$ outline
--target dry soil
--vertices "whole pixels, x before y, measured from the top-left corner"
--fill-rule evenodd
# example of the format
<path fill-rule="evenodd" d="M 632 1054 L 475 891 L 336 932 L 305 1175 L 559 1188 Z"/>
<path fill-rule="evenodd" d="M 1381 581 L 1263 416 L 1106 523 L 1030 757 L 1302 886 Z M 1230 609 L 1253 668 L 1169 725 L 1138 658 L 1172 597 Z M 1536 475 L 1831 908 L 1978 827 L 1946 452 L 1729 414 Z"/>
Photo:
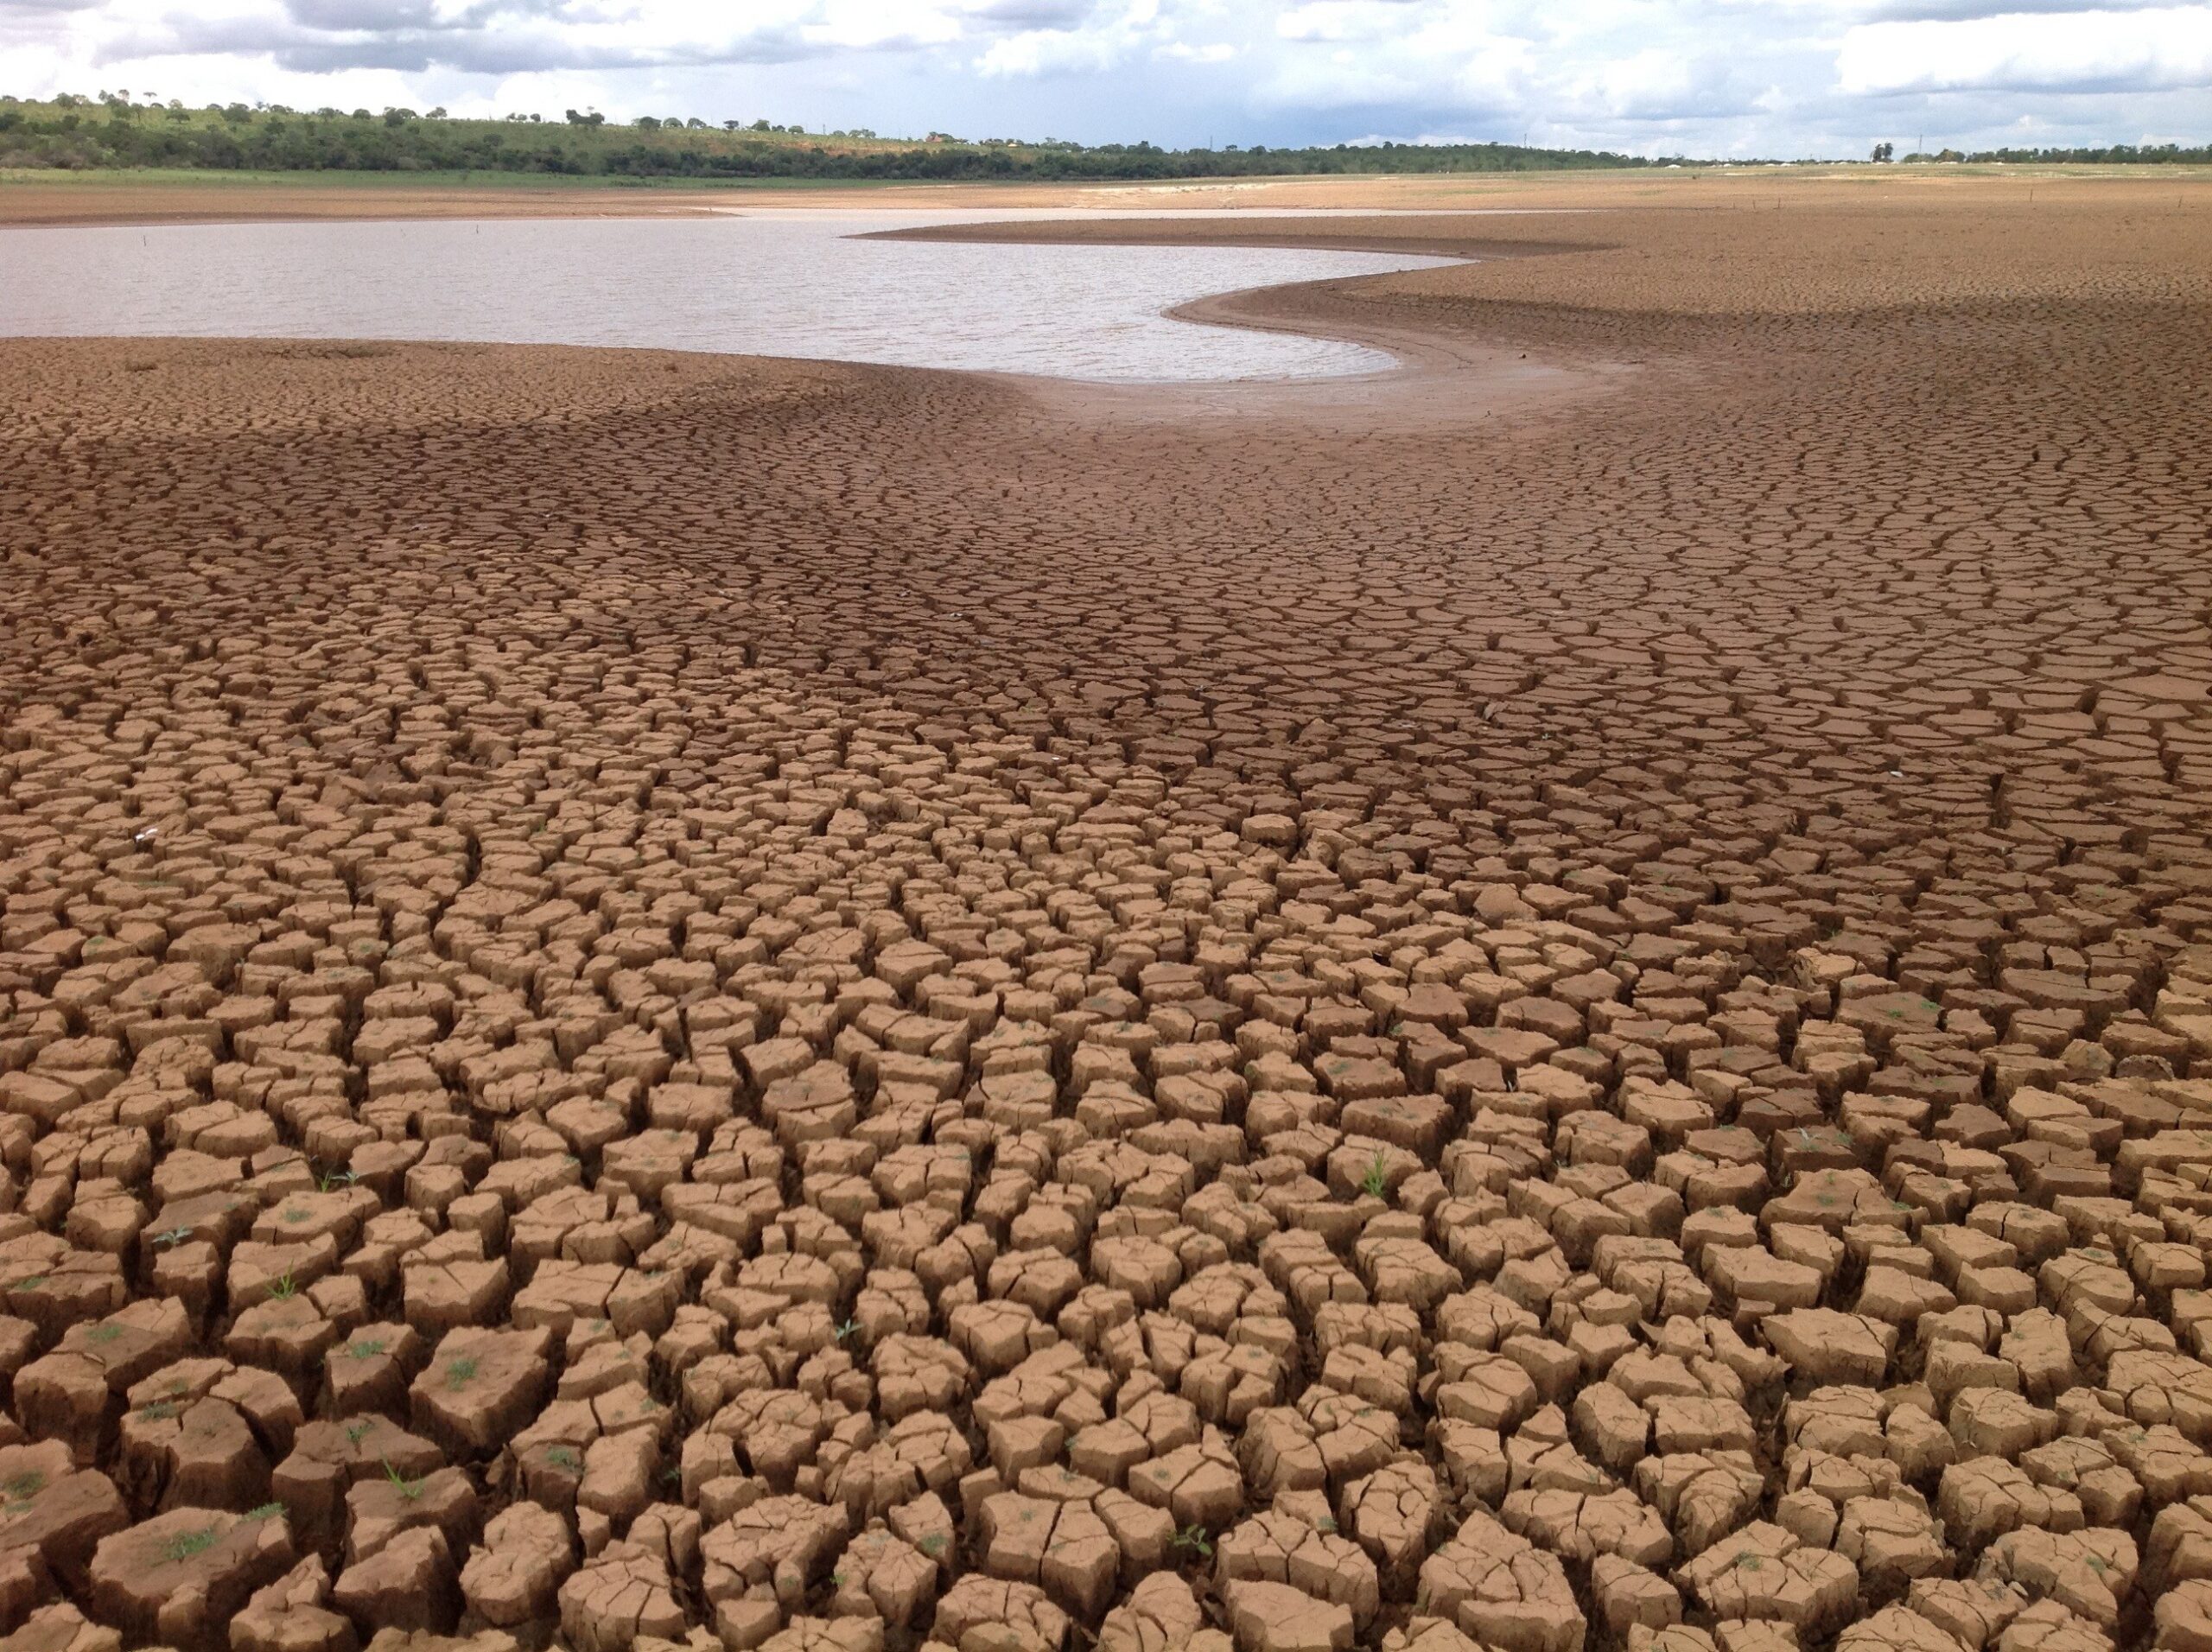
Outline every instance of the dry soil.
<path fill-rule="evenodd" d="M 1159 403 L 1003 379 L 666 354 L 424 346 L 28 341 L 0 346 L 0 1623 L 9 1651 L 342 1652 L 377 1632 L 570 1647 L 1392 1649 L 1951 1652 L 2212 1648 L 2212 574 L 2203 387 L 2212 366 L 2212 209 L 2186 185 L 1803 181 L 1758 201 L 1681 193 L 1570 217 L 1242 225 L 1243 236 L 1470 250 L 1483 264 L 1230 301 L 1249 319 L 1409 343 L 1421 365 L 1395 382 Z"/>

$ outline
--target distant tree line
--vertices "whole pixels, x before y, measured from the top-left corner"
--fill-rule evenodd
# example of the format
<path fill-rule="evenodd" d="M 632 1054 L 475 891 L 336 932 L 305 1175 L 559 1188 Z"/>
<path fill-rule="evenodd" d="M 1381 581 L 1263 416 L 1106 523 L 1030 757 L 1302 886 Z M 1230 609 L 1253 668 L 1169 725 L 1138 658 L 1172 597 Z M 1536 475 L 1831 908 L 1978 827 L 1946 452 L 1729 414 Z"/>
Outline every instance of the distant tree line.
<path fill-rule="evenodd" d="M 595 111 L 568 111 L 564 118 L 462 119 L 400 108 L 300 111 L 276 105 L 133 103 L 125 93 L 35 102 L 0 97 L 0 167 L 359 172 L 477 171 L 626 178 L 887 180 L 1163 180 L 1327 173 L 1506 172 L 1665 165 L 1619 153 L 1489 143 L 1166 149 L 1147 143 L 1087 146 L 1056 140 L 882 139 L 867 130 L 809 135 L 798 126 L 672 117 L 614 124 Z"/>
<path fill-rule="evenodd" d="M 1964 151 L 1948 148 L 1935 152 L 1911 152 L 1902 158 L 1908 163 L 2096 164 L 2113 165 L 2153 164 L 2212 164 L 2212 144 L 2187 147 L 2171 143 L 2160 145 L 2024 149 Z M 1875 162 L 1888 162 L 1896 159 L 1894 144 L 1885 142 L 1875 145 L 1871 156 Z"/>
<path fill-rule="evenodd" d="M 482 172 L 645 179 L 995 180 L 1166 180 L 1340 173 L 1491 173 L 1693 164 L 1688 156 L 1647 158 L 1606 151 L 1547 149 L 1495 143 L 1166 149 L 1147 143 L 1087 146 L 1060 140 L 962 139 L 935 132 L 920 140 L 884 138 L 865 129 L 810 134 L 796 124 L 671 116 L 613 123 L 598 111 L 569 109 L 560 121 L 514 114 L 501 119 L 453 118 L 442 109 L 293 109 L 273 104 L 188 106 L 105 92 L 35 102 L 0 96 L 0 168 L 391 172 Z M 2158 163 L 2212 163 L 2212 147 L 2167 145 L 1909 154 L 1906 162 Z M 1877 162 L 1895 158 L 1894 146 L 1884 142 L 1872 153 Z"/>
<path fill-rule="evenodd" d="M 1933 154 L 1911 153 L 1905 157 L 1908 162 L 1962 162 L 2017 164 L 2036 163 L 2142 164 L 2212 164 L 2212 144 L 2187 147 L 2171 143 L 2160 145 L 2143 146 L 2122 144 L 2106 147 L 2010 149 L 1963 152 L 1948 149 Z"/>

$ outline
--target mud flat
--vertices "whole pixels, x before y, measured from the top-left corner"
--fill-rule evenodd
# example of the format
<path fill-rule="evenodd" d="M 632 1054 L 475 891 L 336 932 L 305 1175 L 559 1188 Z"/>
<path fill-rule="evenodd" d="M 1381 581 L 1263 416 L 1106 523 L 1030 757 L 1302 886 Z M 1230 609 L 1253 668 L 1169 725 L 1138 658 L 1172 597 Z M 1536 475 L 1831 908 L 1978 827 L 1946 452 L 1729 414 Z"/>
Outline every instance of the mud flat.
<path fill-rule="evenodd" d="M 1243 301 L 1270 316 L 1586 377 L 1573 394 L 1498 404 L 1478 367 L 1389 417 L 1152 416 L 1009 379 L 640 353 L 359 344 L 16 342 L 0 346 L 0 1622 L 16 1647 L 311 1652 L 380 1646 L 881 1648 L 1993 1652 L 2212 1644 L 2212 569 L 2204 560 L 2212 214 L 2130 187 L 2032 203 L 2004 189 L 1716 210 L 1348 228 L 1484 244 L 1485 263 Z"/>

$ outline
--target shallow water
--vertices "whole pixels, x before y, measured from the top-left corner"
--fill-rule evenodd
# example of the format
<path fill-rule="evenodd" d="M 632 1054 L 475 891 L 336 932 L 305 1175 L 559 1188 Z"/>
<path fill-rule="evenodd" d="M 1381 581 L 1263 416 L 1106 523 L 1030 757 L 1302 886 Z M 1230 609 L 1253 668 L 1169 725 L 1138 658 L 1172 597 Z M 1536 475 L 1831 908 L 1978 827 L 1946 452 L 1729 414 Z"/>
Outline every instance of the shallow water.
<path fill-rule="evenodd" d="M 1376 372 L 1393 365 L 1388 354 L 1352 343 L 1172 321 L 1161 312 L 1205 295 L 1275 283 L 1427 267 L 1449 260 L 1401 255 L 1278 249 L 955 244 L 859 239 L 867 231 L 1013 215 L 770 211 L 706 219 L 318 222 L 0 229 L 0 335 L 341 337 L 659 347 L 1015 372 L 1122 382 L 1306 378 Z"/>

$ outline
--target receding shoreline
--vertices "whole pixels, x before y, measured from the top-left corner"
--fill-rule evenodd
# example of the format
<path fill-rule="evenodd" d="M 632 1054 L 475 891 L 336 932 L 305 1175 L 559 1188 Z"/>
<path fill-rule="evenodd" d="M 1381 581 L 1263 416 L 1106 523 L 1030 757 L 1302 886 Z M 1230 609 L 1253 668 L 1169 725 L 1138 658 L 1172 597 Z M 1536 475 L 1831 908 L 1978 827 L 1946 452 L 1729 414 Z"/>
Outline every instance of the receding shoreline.
<path fill-rule="evenodd" d="M 1719 168 L 1657 171 L 1339 176 L 1155 183 L 1043 184 L 734 184 L 700 187 L 667 181 L 625 184 L 511 175 L 446 175 L 427 183 L 394 174 L 231 175 L 184 172 L 111 175 L 0 170 L 0 225 L 194 222 L 276 219 L 693 214 L 750 207 L 870 206 L 961 211 L 980 206 L 1072 206 L 1104 211 L 1294 207 L 1668 206 L 1741 211 L 1778 200 L 2016 198 L 2039 189 L 2046 198 L 2201 191 L 2212 175 L 2207 169 L 2063 167 Z"/>

